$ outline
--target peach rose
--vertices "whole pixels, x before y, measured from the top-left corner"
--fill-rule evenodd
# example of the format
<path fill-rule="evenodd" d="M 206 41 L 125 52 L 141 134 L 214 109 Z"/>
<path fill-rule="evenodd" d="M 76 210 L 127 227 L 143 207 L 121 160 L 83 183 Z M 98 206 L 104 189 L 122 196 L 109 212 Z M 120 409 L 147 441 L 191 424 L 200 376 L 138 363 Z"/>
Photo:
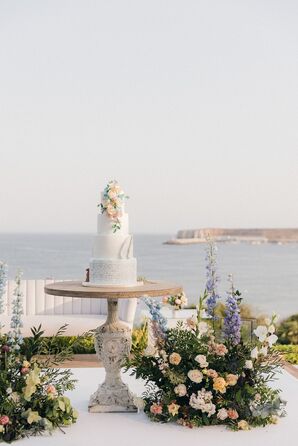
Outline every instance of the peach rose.
<path fill-rule="evenodd" d="M 213 379 L 217 378 L 218 377 L 218 373 L 214 370 L 212 369 L 208 369 L 206 373 L 208 377 L 212 378 Z"/>
<path fill-rule="evenodd" d="M 180 397 L 182 397 L 186 395 L 187 391 L 187 389 L 185 385 L 184 384 L 180 384 L 178 385 L 174 388 L 174 392 Z"/>
<path fill-rule="evenodd" d="M 162 412 L 162 405 L 155 403 L 153 403 L 150 408 L 150 412 L 155 415 L 157 414 L 161 414 Z"/>
<path fill-rule="evenodd" d="M 181 358 L 180 354 L 179 354 L 175 352 L 174 352 L 169 356 L 169 360 L 170 364 L 175 365 L 179 365 L 180 361 L 181 363 Z"/>
<path fill-rule="evenodd" d="M 228 374 L 226 377 L 226 381 L 229 386 L 232 386 L 236 385 L 236 384 L 238 380 L 238 375 L 232 374 Z"/>
<path fill-rule="evenodd" d="M 226 388 L 227 384 L 224 378 L 220 377 L 218 377 L 214 379 L 213 385 L 213 389 L 220 392 L 220 393 L 224 393 L 226 392 Z"/>
<path fill-rule="evenodd" d="M 21 374 L 24 374 L 22 375 L 29 373 L 29 368 L 27 367 L 22 367 L 21 370 Z"/>
<path fill-rule="evenodd" d="M 55 394 L 57 393 L 56 389 L 54 385 L 48 385 L 46 389 L 47 393 L 50 394 Z"/>
<path fill-rule="evenodd" d="M 214 347 L 215 354 L 219 356 L 224 356 L 228 351 L 225 345 L 223 344 L 215 344 Z"/>
<path fill-rule="evenodd" d="M 230 408 L 227 412 L 228 412 L 228 416 L 231 420 L 235 420 L 239 417 L 238 413 L 235 409 Z"/>

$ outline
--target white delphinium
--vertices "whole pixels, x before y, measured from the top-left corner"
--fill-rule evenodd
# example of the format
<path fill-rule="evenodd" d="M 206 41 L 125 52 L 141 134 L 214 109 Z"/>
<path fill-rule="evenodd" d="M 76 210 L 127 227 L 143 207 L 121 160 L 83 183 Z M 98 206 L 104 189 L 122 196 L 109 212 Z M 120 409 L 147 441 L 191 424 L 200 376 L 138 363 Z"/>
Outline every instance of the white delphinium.
<path fill-rule="evenodd" d="M 23 294 L 21 291 L 21 282 L 22 272 L 18 269 L 15 279 L 16 286 L 14 290 L 14 298 L 12 302 L 12 312 L 11 323 L 10 325 L 12 329 L 9 333 L 9 342 L 15 350 L 20 350 L 20 344 L 24 341 L 21 333 L 21 329 L 23 325 L 21 318 L 23 311 L 23 307 L 22 303 L 23 299 Z"/>
<path fill-rule="evenodd" d="M 4 303 L 3 298 L 5 291 L 7 280 L 7 265 L 3 262 L 1 260 L 0 265 L 0 318 L 1 316 L 1 315 L 4 311 Z M 0 333 L 1 335 L 1 330 L 4 326 L 5 325 L 1 323 L 1 319 L 0 321 Z"/>

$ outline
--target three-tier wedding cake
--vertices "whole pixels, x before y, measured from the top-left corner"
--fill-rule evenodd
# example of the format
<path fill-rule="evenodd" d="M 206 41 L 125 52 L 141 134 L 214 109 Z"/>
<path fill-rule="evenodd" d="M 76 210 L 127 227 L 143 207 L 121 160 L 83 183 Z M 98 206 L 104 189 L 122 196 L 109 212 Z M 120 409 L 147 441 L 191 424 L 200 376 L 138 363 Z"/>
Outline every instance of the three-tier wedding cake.
<path fill-rule="evenodd" d="M 97 234 L 94 241 L 92 258 L 90 259 L 89 272 L 89 282 L 85 282 L 84 285 L 95 286 L 123 286 L 128 287 L 137 285 L 137 260 L 133 256 L 133 239 L 129 232 L 129 220 L 124 208 L 124 201 L 127 197 L 116 181 L 110 181 L 101 195 L 101 202 L 99 206 L 100 211 L 97 218 Z"/>

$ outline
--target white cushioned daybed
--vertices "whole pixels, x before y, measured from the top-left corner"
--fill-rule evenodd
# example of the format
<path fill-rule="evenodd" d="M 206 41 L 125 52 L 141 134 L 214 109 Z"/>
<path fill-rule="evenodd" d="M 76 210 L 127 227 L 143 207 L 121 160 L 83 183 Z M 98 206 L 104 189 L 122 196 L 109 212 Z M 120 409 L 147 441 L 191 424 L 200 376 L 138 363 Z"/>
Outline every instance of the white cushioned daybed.
<path fill-rule="evenodd" d="M 107 311 L 107 304 L 106 299 L 83 298 L 71 297 L 53 296 L 45 294 L 44 289 L 45 285 L 55 282 L 53 280 L 21 280 L 21 290 L 23 294 L 23 307 L 24 313 L 22 317 L 23 327 L 22 332 L 25 337 L 31 334 L 30 328 L 41 324 L 46 336 L 54 335 L 61 326 L 66 323 L 69 325 L 65 334 L 70 336 L 81 334 L 97 327 L 105 322 Z M 14 297 L 15 282 L 12 280 L 8 280 L 4 298 L 5 311 L 0 316 L 0 320 L 5 326 L 2 332 L 4 333 L 10 331 L 10 324 L 12 304 Z M 137 305 L 137 299 L 119 299 L 119 319 L 132 327 Z"/>

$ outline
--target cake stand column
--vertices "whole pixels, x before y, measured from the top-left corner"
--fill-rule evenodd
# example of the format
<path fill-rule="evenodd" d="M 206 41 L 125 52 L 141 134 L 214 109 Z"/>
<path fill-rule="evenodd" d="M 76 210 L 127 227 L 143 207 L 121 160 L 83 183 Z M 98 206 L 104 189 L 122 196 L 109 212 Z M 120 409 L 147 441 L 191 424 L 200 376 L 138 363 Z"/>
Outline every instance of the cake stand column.
<path fill-rule="evenodd" d="M 118 299 L 107 299 L 108 307 L 107 321 L 95 330 L 95 347 L 97 355 L 104 365 L 106 373 L 105 381 L 101 384 L 96 392 L 91 396 L 89 404 L 89 412 L 136 412 L 137 409 L 133 403 L 133 397 L 126 384 L 123 383 L 120 374 L 124 358 L 129 354 L 131 347 L 131 329 L 125 324 L 120 321 L 118 315 Z"/>

